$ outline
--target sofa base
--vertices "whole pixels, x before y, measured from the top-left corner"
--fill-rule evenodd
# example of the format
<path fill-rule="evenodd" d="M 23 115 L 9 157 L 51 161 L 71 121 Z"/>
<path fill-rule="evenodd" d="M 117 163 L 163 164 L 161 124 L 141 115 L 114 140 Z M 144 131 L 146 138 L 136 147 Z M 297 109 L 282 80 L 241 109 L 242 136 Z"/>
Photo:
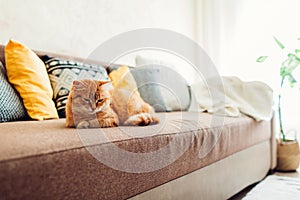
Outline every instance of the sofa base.
<path fill-rule="evenodd" d="M 164 200 L 185 199 L 194 200 L 205 199 L 216 200 L 229 198 L 243 189 L 248 186 L 263 179 L 269 171 L 271 163 L 270 141 L 266 141 L 243 150 L 217 162 L 179 178 L 131 198 L 131 200 Z"/>

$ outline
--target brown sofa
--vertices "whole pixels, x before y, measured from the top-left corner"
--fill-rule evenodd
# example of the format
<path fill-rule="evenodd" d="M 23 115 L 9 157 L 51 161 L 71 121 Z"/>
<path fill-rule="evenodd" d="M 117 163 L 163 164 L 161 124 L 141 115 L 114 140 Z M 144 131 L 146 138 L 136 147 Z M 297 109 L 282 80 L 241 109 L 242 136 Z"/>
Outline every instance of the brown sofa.
<path fill-rule="evenodd" d="M 158 116 L 161 120 L 161 124 L 144 127 L 124 127 L 101 129 L 80 129 L 65 128 L 65 119 L 60 119 L 41 121 L 20 121 L 0 123 L 0 199 L 149 199 L 227 199 L 251 184 L 259 181 L 265 177 L 269 170 L 275 167 L 275 140 L 272 121 L 264 121 L 258 122 L 248 117 L 233 118 L 229 117 L 220 117 L 205 113 L 187 112 L 179 112 L 159 113 Z M 3 46 L 0 50 L 0 60 L 4 63 Z M 39 52 L 40 57 L 44 53 Z M 212 123 L 217 121 L 222 123 Z"/>

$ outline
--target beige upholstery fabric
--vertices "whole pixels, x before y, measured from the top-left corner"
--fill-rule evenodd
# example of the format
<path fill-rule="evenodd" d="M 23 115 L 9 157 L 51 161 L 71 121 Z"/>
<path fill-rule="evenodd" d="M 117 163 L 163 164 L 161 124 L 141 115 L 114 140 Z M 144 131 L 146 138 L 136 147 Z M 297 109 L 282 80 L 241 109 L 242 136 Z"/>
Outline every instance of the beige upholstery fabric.
<path fill-rule="evenodd" d="M 0 124 L 0 138 L 1 142 L 0 151 L 0 196 L 12 199 L 53 199 L 54 195 L 58 199 L 66 198 L 73 199 L 125 199 L 150 189 L 194 171 L 256 144 L 269 140 L 271 136 L 271 126 L 269 121 L 257 122 L 249 117 L 235 118 L 225 118 L 224 123 L 221 118 L 217 118 L 205 113 L 179 112 L 177 113 L 162 113 L 157 116 L 161 119 L 161 124 L 144 127 L 126 127 L 83 130 L 64 128 L 65 119 L 44 121 L 40 122 L 33 121 L 6 123 Z M 126 172 L 107 166 L 93 157 L 89 152 L 95 152 L 102 156 L 107 155 L 112 158 L 116 158 L 121 163 L 125 163 L 127 168 L 134 166 L 140 166 L 136 169 L 147 169 L 146 163 L 154 164 L 154 167 L 166 161 L 171 161 L 174 157 L 176 161 L 154 171 L 139 173 Z M 109 151 L 112 146 L 122 149 L 126 152 L 143 153 L 155 152 L 164 148 L 168 154 L 164 154 L 157 160 L 150 156 L 142 158 L 136 163 L 128 162 L 127 157 L 122 157 L 115 151 Z M 182 146 L 188 147 L 177 159 L 176 155 Z M 176 145 L 168 145 L 174 140 Z M 223 124 L 215 124 L 218 120 Z"/>
<path fill-rule="evenodd" d="M 271 158 L 270 157 L 270 141 L 265 141 L 241 151 L 205 167 L 179 178 L 138 195 L 129 200 L 180 200 L 184 199 L 193 200 L 214 200 L 227 199 L 248 186 L 263 179 L 268 172 Z M 259 156 L 252 156 L 254 155 L 261 155 Z M 234 163 L 235 167 L 232 167 Z"/>

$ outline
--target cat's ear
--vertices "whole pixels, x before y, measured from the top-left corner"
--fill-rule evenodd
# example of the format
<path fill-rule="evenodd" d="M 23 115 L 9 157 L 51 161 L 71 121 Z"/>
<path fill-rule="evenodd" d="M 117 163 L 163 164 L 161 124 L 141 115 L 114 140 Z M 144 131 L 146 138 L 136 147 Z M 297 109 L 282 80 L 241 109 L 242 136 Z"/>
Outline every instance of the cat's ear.
<path fill-rule="evenodd" d="M 84 85 L 82 81 L 80 80 L 74 80 L 73 82 L 73 86 L 78 89 L 83 87 Z"/>
<path fill-rule="evenodd" d="M 74 80 L 73 83 L 74 86 L 82 84 L 81 83 L 81 81 L 79 80 Z"/>
<path fill-rule="evenodd" d="M 106 90 L 113 90 L 114 88 L 111 81 L 99 81 L 99 86 Z"/>

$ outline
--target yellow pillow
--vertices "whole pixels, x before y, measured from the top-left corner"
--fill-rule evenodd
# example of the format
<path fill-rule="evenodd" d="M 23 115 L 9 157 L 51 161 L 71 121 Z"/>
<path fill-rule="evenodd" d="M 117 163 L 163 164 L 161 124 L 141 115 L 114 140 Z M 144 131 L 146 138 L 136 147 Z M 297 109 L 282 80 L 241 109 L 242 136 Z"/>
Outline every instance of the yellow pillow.
<path fill-rule="evenodd" d="M 119 88 L 127 89 L 128 90 L 133 91 L 137 90 L 137 86 L 134 78 L 130 72 L 129 68 L 125 66 L 121 66 L 116 70 L 112 71 L 109 75 L 109 77 L 112 81 L 113 86 Z"/>
<path fill-rule="evenodd" d="M 125 90 L 130 91 L 131 95 L 130 98 L 136 97 L 136 100 L 142 102 L 140 103 L 145 103 L 145 102 L 140 95 L 139 91 L 138 90 L 136 82 L 128 67 L 126 66 L 121 66 L 116 70 L 112 71 L 109 75 L 109 77 L 112 81 L 112 85 L 117 89 L 121 89 Z M 123 93 L 116 92 L 119 90 L 116 90 L 114 94 L 119 95 Z"/>
<path fill-rule="evenodd" d="M 51 87 L 49 78 L 44 64 L 40 58 L 32 51 L 28 48 L 22 44 L 16 41 L 11 39 L 8 43 L 5 48 L 5 59 L 8 78 L 9 82 L 12 83 L 15 88 L 19 93 L 23 100 L 23 102 L 29 116 L 33 119 L 40 120 L 58 118 L 58 114 L 53 101 L 52 100 L 53 92 Z"/>

